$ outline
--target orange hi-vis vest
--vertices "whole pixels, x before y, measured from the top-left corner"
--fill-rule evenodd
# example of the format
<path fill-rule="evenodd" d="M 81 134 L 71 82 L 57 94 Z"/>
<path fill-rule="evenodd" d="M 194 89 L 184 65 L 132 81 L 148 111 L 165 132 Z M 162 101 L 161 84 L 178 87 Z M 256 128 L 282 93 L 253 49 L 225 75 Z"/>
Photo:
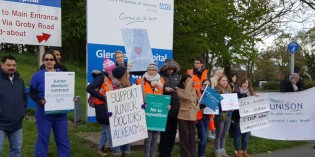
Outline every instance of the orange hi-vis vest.
<path fill-rule="evenodd" d="M 104 80 L 98 92 L 100 92 L 98 93 L 105 96 L 107 91 L 111 91 L 112 89 L 112 83 L 108 77 L 104 76 Z M 96 98 L 94 100 L 95 105 L 100 105 L 105 103 L 103 101 Z M 96 90 L 98 90 L 97 88 Z"/>
<path fill-rule="evenodd" d="M 163 89 L 164 88 L 160 89 L 156 86 L 157 87 L 151 87 L 151 86 L 150 82 L 144 80 L 146 79 L 143 77 L 142 78 L 138 78 L 136 81 L 137 86 L 138 85 L 140 84 L 142 88 L 142 90 L 144 101 L 145 101 L 146 94 L 161 94 L 159 95 L 163 94 Z M 165 82 L 163 78 L 161 76 L 161 80 L 163 87 L 165 83 Z"/>
<path fill-rule="evenodd" d="M 200 98 L 201 96 L 200 90 L 202 86 L 202 81 L 208 78 L 207 73 L 208 75 L 208 70 L 204 70 L 204 72 L 203 70 L 200 80 L 198 76 L 193 74 L 193 69 L 189 69 L 185 72 L 192 77 L 193 81 L 193 86 L 196 90 Z"/>

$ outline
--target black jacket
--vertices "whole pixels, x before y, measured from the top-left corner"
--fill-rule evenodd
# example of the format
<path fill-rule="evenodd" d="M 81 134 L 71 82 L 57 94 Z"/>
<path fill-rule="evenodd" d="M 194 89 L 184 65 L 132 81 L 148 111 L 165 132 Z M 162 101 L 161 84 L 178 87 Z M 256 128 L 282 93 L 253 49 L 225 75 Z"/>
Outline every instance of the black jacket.
<path fill-rule="evenodd" d="M 290 80 L 289 81 L 289 76 L 287 76 L 282 82 L 281 80 L 280 87 L 280 92 L 294 92 L 294 90 Z M 299 81 L 296 84 L 298 88 L 298 91 L 302 91 L 304 88 L 304 80 L 300 77 Z"/>
<path fill-rule="evenodd" d="M 105 77 L 106 75 L 108 78 L 108 74 L 107 73 L 98 71 L 96 74 L 94 70 L 92 73 L 92 77 L 95 79 L 87 86 L 86 91 L 93 96 L 99 99 L 100 100 L 104 101 L 105 103 L 101 105 L 95 105 L 95 110 L 97 123 L 98 122 L 102 124 L 106 124 L 109 125 L 109 117 L 106 116 L 106 114 L 108 111 L 108 109 L 106 101 L 106 96 L 101 95 L 97 90 L 94 89 L 99 88 L 101 87 Z"/>
<path fill-rule="evenodd" d="M 175 70 L 173 74 L 169 76 L 166 74 L 162 72 L 161 74 L 160 72 L 161 77 L 164 78 L 165 82 L 163 92 L 164 95 L 170 95 L 171 97 L 171 104 L 170 102 L 171 108 L 169 112 L 169 116 L 173 118 L 177 118 L 177 117 L 179 110 L 179 103 L 177 95 L 173 92 L 167 92 L 165 91 L 165 87 L 169 87 L 175 89 L 177 88 L 180 82 L 180 77 L 179 75 Z"/>
<path fill-rule="evenodd" d="M 27 100 L 28 98 L 25 89 L 24 81 L 20 78 L 20 76 L 18 72 L 15 73 L 12 82 L 2 69 L 1 68 L 0 75 L 0 128 L 1 130 L 13 132 L 18 130 L 22 128 L 22 122 L 24 117 L 25 117 L 27 110 Z"/>

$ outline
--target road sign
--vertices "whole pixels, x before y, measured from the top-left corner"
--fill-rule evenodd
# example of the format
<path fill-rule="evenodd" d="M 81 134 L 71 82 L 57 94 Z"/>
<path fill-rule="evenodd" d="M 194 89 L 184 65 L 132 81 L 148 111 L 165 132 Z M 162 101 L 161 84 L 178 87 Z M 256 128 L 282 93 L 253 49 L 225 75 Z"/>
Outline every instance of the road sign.
<path fill-rule="evenodd" d="M 61 46 L 61 0 L 0 0 L 0 42 L 5 43 L 25 44 L 36 45 L 57 46 Z"/>
<path fill-rule="evenodd" d="M 298 51 L 300 47 L 300 45 L 296 42 L 290 42 L 288 45 L 288 52 L 292 54 L 295 54 L 297 51 L 298 53 Z"/>

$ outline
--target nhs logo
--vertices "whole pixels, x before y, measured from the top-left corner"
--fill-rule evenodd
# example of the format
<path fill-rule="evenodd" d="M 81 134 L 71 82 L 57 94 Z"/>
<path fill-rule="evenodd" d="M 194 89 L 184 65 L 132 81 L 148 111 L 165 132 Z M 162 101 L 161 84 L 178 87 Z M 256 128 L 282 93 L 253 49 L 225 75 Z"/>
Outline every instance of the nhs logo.
<path fill-rule="evenodd" d="M 160 9 L 167 10 L 171 10 L 171 5 L 163 3 L 160 3 Z"/>

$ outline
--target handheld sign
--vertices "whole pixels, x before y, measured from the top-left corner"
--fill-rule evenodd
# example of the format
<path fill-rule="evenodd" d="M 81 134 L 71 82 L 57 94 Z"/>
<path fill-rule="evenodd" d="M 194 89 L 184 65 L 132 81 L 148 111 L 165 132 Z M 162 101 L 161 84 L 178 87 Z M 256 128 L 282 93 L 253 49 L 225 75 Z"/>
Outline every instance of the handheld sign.
<path fill-rule="evenodd" d="M 199 103 L 203 103 L 204 104 L 212 110 L 215 111 L 218 105 L 223 98 L 217 91 L 212 89 L 212 88 L 207 85 L 207 86 L 204 91 L 202 95 Z"/>
<path fill-rule="evenodd" d="M 231 93 L 229 94 L 222 94 L 220 95 L 224 98 L 223 99 L 221 102 L 222 111 L 227 111 L 232 110 L 239 109 L 239 107 L 238 98 L 236 93 Z"/>

